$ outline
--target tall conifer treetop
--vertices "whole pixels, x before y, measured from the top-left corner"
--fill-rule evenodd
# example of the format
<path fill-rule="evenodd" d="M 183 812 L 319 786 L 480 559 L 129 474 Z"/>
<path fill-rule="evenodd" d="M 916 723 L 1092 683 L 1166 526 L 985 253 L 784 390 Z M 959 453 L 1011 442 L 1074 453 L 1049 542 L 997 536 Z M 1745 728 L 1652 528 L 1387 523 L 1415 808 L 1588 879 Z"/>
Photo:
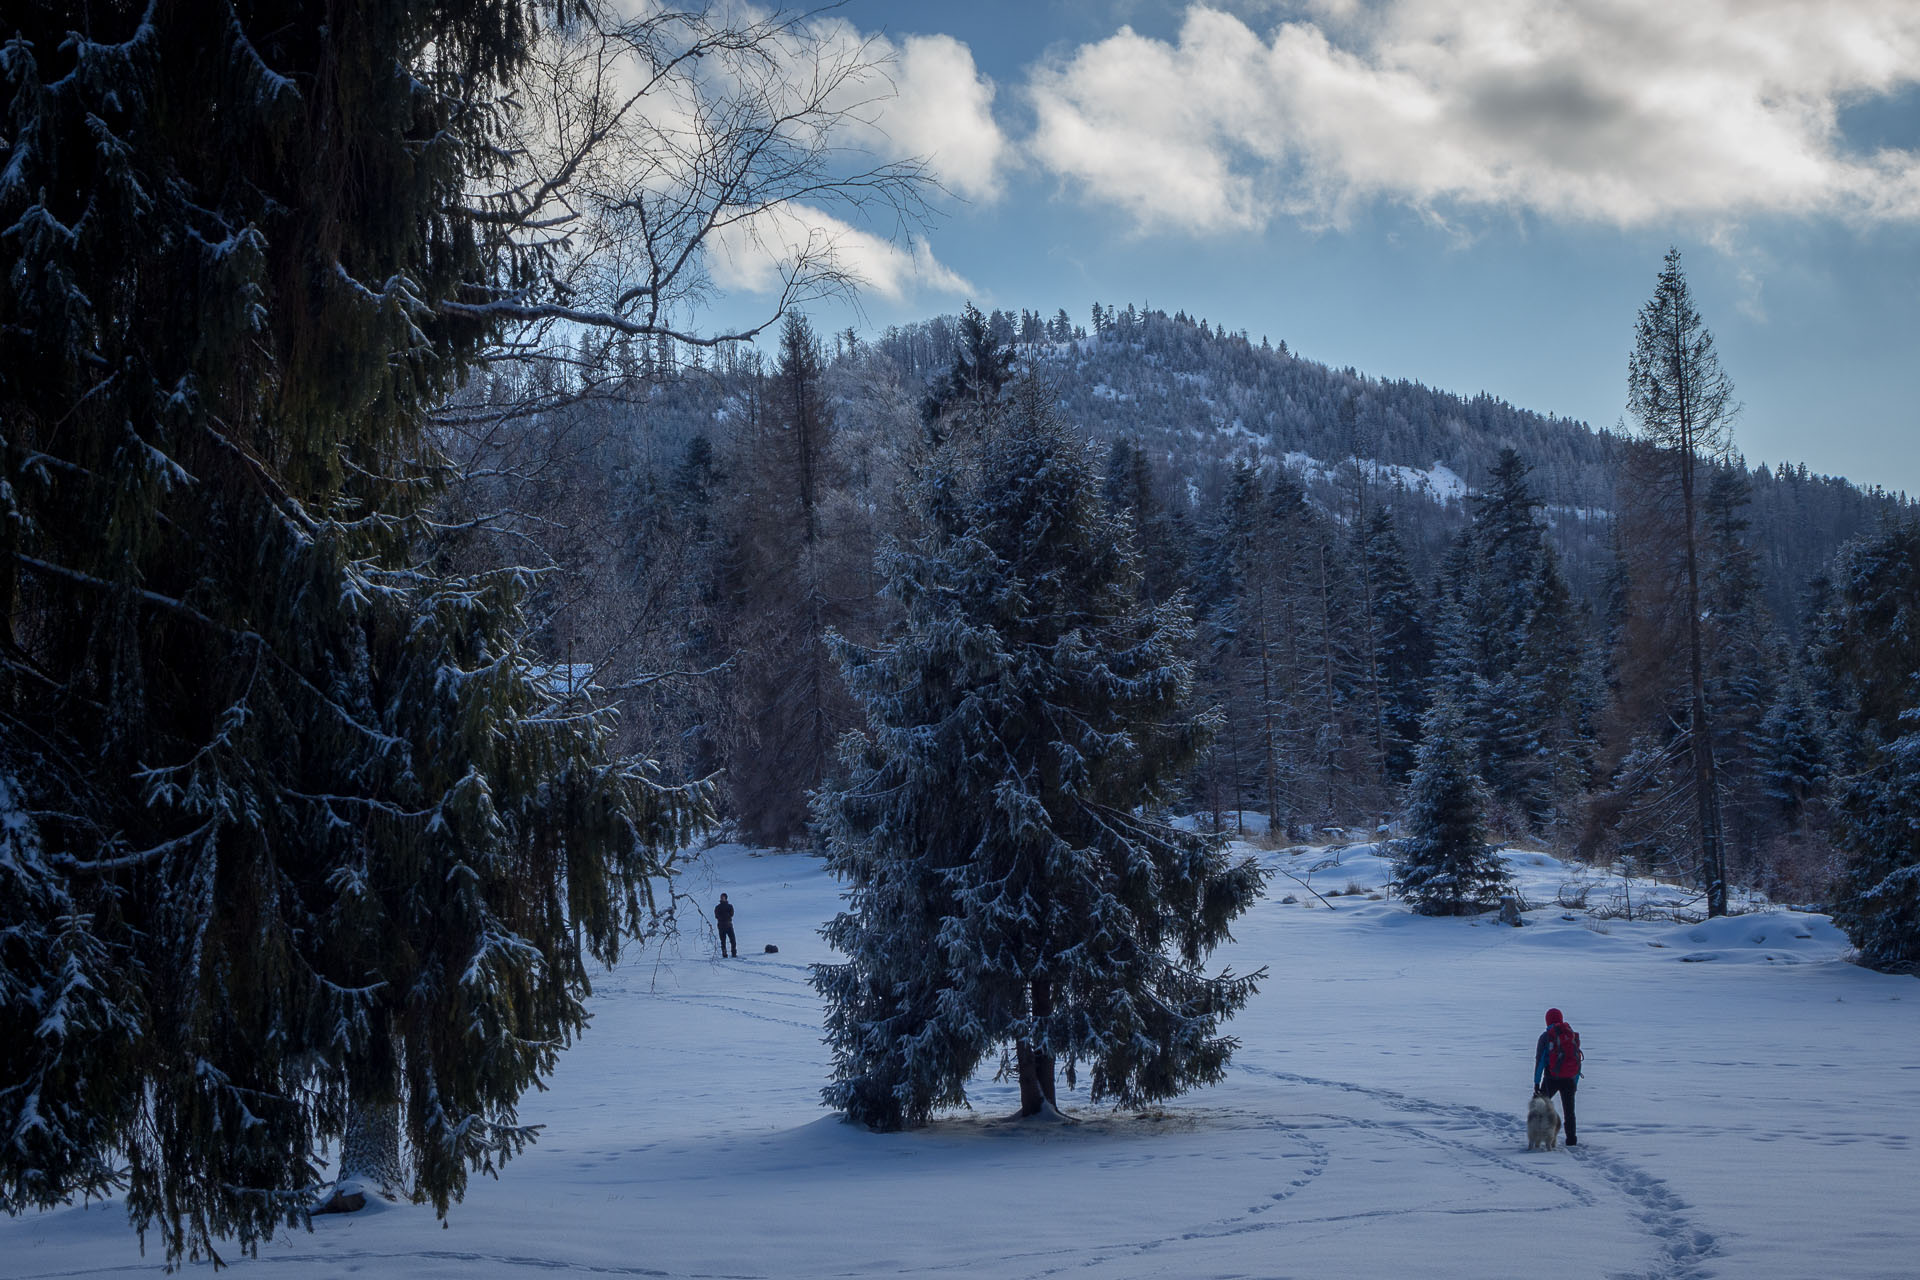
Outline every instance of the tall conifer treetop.
<path fill-rule="evenodd" d="M 1205 738 L 1206 724 L 1190 711 L 1184 604 L 1143 605 L 1126 528 L 1102 503 L 1091 451 L 1055 424 L 1035 383 L 1016 388 L 1009 422 L 971 466 L 949 447 L 922 477 L 925 534 L 886 556 L 888 587 L 906 609 L 903 633 L 877 649 L 841 645 L 848 681 L 866 710 L 867 728 L 844 744 L 845 777 L 820 792 L 815 815 L 833 870 L 847 882 L 847 907 L 824 931 L 847 961 L 816 969 L 837 1067 L 825 1101 L 874 1128 L 910 1127 L 966 1100 L 966 1083 L 986 1054 L 1010 1048 L 1026 1114 L 1055 1107 L 1054 1063 L 1090 1066 L 1092 1094 L 1131 1103 L 1159 1099 L 1219 1078 L 1233 1045 L 1217 1027 L 1253 993 L 1252 978 L 1206 974 L 1199 965 L 1257 893 L 1262 876 L 1250 861 L 1231 865 L 1214 842 L 1152 819 L 1152 805 Z"/>

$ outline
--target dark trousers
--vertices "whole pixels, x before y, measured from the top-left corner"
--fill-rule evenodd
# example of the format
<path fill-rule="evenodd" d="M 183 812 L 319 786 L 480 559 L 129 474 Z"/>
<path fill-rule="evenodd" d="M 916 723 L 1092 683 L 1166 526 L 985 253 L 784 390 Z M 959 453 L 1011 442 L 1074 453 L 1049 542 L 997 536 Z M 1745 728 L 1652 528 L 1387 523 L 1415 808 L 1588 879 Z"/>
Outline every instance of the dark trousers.
<path fill-rule="evenodd" d="M 730 921 L 718 924 L 722 957 L 728 955 L 728 945 L 731 943 L 733 957 L 738 958 L 738 945 L 734 927 Z"/>
<path fill-rule="evenodd" d="M 1538 1090 L 1543 1096 L 1552 1097 L 1557 1093 L 1562 1100 L 1565 1140 L 1571 1144 L 1576 1143 L 1575 1097 L 1578 1078 L 1566 1079 L 1548 1075 L 1543 1078 Z"/>

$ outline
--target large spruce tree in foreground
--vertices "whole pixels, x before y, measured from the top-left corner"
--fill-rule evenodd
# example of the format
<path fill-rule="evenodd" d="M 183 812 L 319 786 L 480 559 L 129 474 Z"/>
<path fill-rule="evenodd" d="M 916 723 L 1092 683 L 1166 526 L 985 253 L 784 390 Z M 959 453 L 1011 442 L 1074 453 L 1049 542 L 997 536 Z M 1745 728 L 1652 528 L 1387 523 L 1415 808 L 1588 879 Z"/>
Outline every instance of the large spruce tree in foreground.
<path fill-rule="evenodd" d="M 1257 894 L 1262 877 L 1252 862 L 1230 863 L 1216 843 L 1152 819 L 1151 808 L 1205 735 L 1186 703 L 1191 672 L 1181 653 L 1190 628 L 1180 605 L 1143 605 L 1126 529 L 1102 502 L 1090 449 L 1054 422 L 1038 386 L 1028 381 L 974 467 L 949 447 L 921 479 L 925 533 L 886 555 L 888 586 L 907 614 L 903 634 L 878 649 L 842 645 L 848 682 L 865 708 L 868 729 L 845 744 L 846 778 L 821 790 L 815 812 L 832 870 L 848 883 L 847 908 L 824 931 L 847 960 L 815 969 L 837 1065 L 824 1099 L 853 1119 L 883 1130 L 922 1124 L 939 1108 L 966 1105 L 968 1080 L 989 1053 L 1011 1049 L 1025 1115 L 1054 1110 L 1056 1062 L 1073 1085 L 1079 1064 L 1090 1067 L 1092 1096 L 1144 1103 L 1220 1078 L 1234 1044 L 1219 1027 L 1254 991 L 1253 977 L 1206 974 L 1200 963 Z"/>
<path fill-rule="evenodd" d="M 496 300 L 525 296 L 536 261 L 510 239 L 517 196 L 477 197 L 508 111 L 505 83 L 527 55 L 541 6 L 517 0 L 148 3 L 9 6 L 0 61 L 0 213 L 9 276 L 0 296 L 0 1159 L 0 1202 L 9 1212 L 123 1188 L 135 1226 L 158 1231 L 170 1261 L 236 1236 L 244 1247 L 305 1213 L 351 1109 L 398 1110 L 413 1154 L 413 1193 L 444 1208 L 472 1169 L 493 1169 L 527 1139 L 514 1106 L 584 1022 L 587 952 L 611 962 L 624 932 L 649 920 L 650 887 L 701 805 L 610 756 L 604 719 L 556 701 L 520 644 L 526 574 L 510 569 L 455 578 L 431 555 L 426 518 L 439 476 L 422 418 L 488 339 Z"/>

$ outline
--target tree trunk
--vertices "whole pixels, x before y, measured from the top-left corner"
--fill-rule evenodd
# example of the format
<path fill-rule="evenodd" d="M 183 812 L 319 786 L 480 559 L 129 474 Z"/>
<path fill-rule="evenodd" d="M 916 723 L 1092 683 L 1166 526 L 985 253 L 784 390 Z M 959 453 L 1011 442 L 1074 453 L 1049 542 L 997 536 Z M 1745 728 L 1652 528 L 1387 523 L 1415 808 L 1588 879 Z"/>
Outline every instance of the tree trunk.
<path fill-rule="evenodd" d="M 1279 804 L 1278 772 L 1280 765 L 1271 674 L 1271 659 L 1264 585 L 1256 597 L 1258 613 L 1257 642 L 1258 646 L 1263 720 L 1263 737 L 1265 797 L 1269 839 L 1273 838 L 1274 831 L 1284 826 Z"/>
<path fill-rule="evenodd" d="M 1698 818 L 1701 830 L 1703 873 L 1710 918 L 1728 913 L 1728 888 L 1726 878 L 1724 843 L 1717 792 L 1717 770 L 1714 758 L 1710 724 L 1702 677 L 1698 663 L 1700 646 L 1695 622 L 1696 635 L 1691 642 L 1695 657 L 1690 734 L 1694 758 Z"/>
<path fill-rule="evenodd" d="M 1360 544 L 1359 571 L 1358 578 L 1362 593 L 1363 623 L 1362 638 L 1365 645 L 1365 678 L 1371 701 L 1371 727 L 1375 781 L 1382 793 L 1388 790 L 1388 759 L 1382 682 L 1378 653 L 1378 623 L 1372 579 L 1372 568 L 1368 560 L 1366 542 Z"/>
<path fill-rule="evenodd" d="M 1055 1085 L 1055 1061 L 1051 1054 L 1040 1051 L 1027 1041 L 1020 1041 L 1016 1049 L 1021 1102 L 1019 1114 L 1023 1117 L 1034 1116 L 1050 1110 L 1057 1112 Z M 1051 986 L 1049 979 L 1039 978 L 1031 982 L 1031 1015 L 1037 1023 L 1052 1012 Z"/>
<path fill-rule="evenodd" d="M 1702 856 L 1702 873 L 1710 918 L 1728 914 L 1728 895 L 1711 726 L 1705 689 L 1695 529 L 1694 460 L 1691 443 L 1681 456 L 1688 604 L 1688 635 L 1691 687 L 1690 746 L 1694 764 L 1694 779 Z"/>
<path fill-rule="evenodd" d="M 1324 800 L 1328 821 L 1340 821 L 1336 781 L 1340 735 L 1338 727 L 1334 647 L 1336 643 L 1336 621 L 1334 617 L 1327 561 L 1328 545 L 1323 540 L 1318 549 L 1319 588 L 1321 608 L 1323 709 L 1324 737 L 1321 754 L 1325 793 Z"/>
<path fill-rule="evenodd" d="M 388 1201 L 402 1200 L 406 1178 L 399 1140 L 399 1108 L 397 1103 L 354 1104 L 341 1140 L 341 1163 L 333 1194 L 314 1212 L 319 1213 L 353 1212 L 365 1207 L 368 1195 L 376 1195 Z"/>

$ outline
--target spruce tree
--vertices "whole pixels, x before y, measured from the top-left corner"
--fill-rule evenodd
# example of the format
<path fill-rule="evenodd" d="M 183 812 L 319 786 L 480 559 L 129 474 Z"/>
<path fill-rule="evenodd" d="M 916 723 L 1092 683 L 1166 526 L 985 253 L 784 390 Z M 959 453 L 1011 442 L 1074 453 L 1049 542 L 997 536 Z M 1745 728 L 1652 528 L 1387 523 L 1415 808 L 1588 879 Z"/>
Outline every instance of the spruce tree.
<path fill-rule="evenodd" d="M 1406 835 L 1393 844 L 1397 887 L 1418 913 L 1429 915 L 1468 914 L 1489 908 L 1510 888 L 1511 875 L 1486 838 L 1481 783 L 1475 771 L 1473 755 L 1458 708 L 1444 695 L 1428 710 L 1405 805 Z"/>
<path fill-rule="evenodd" d="M 937 1109 L 965 1105 L 969 1078 L 994 1049 L 1012 1050 L 1025 1115 L 1056 1108 L 1055 1065 L 1090 1067 L 1092 1096 L 1142 1104 L 1220 1078 L 1234 1044 L 1218 1027 L 1254 993 L 1254 977 L 1206 974 L 1200 964 L 1258 892 L 1262 876 L 1250 860 L 1233 865 L 1215 842 L 1155 820 L 1154 807 L 1206 738 L 1206 724 L 1190 711 L 1184 604 L 1143 605 L 1130 538 L 1102 501 L 1090 447 L 1063 431 L 1032 381 L 1017 389 L 1007 424 L 973 465 L 945 450 L 920 479 L 923 535 L 885 555 L 887 587 L 906 613 L 903 632 L 879 648 L 841 644 L 847 679 L 866 711 L 867 727 L 844 744 L 845 777 L 822 788 L 814 807 L 831 870 L 847 883 L 847 907 L 823 931 L 846 961 L 816 968 L 836 1070 L 823 1098 L 852 1119 L 883 1130 L 923 1124 Z"/>
<path fill-rule="evenodd" d="M 1760 748 L 1763 721 L 1774 702 L 1784 657 L 1774 637 L 1763 598 L 1757 555 L 1746 539 L 1750 524 L 1744 512 L 1751 499 L 1751 486 L 1743 467 L 1727 466 L 1714 469 L 1701 506 L 1703 593 L 1709 624 L 1706 631 L 1708 705 L 1713 708 L 1714 758 L 1721 777 L 1723 820 L 1730 857 L 1750 867 L 1757 863 L 1759 845 L 1777 809 L 1762 783 Z"/>
<path fill-rule="evenodd" d="M 1837 562 L 1835 597 L 1822 624 L 1822 658 L 1848 702 L 1852 745 L 1851 778 L 1840 797 L 1840 837 L 1851 858 L 1832 914 L 1871 966 L 1904 971 L 1920 964 L 1920 522 L 1909 520 L 1849 546 Z"/>
<path fill-rule="evenodd" d="M 1526 825 L 1541 830 L 1563 817 L 1584 776 L 1585 743 L 1576 695 L 1582 647 L 1581 625 L 1538 513 L 1541 503 L 1526 483 L 1530 468 L 1511 447 L 1501 452 L 1485 490 L 1471 497 L 1472 522 L 1449 554 L 1444 576 L 1440 682 L 1455 703 L 1476 754 L 1478 768 L 1492 796 Z"/>
<path fill-rule="evenodd" d="M 1366 767 L 1371 742 L 1364 693 L 1367 678 L 1365 635 L 1369 624 L 1362 607 L 1362 593 L 1353 590 L 1360 571 L 1351 558 L 1352 544 L 1330 517 L 1301 500 L 1288 523 L 1300 532 L 1305 596 L 1299 631 L 1315 731 L 1312 761 L 1316 775 L 1315 807 L 1323 824 L 1339 823 L 1355 808 L 1374 772 Z"/>
<path fill-rule="evenodd" d="M 1876 750 L 1872 770 L 1853 783 L 1845 799 L 1843 838 L 1852 855 L 1833 914 L 1835 922 L 1847 931 L 1865 963 L 1884 970 L 1920 973 L 1920 676 L 1910 681 L 1910 707 L 1900 715 L 1905 731 Z"/>
<path fill-rule="evenodd" d="M 1802 671 L 1796 669 L 1782 685 L 1756 731 L 1754 749 L 1757 757 L 1758 783 L 1762 795 L 1775 806 L 1776 812 L 1789 833 L 1797 832 L 1808 809 L 1823 792 L 1830 774 L 1827 744 L 1819 712 Z"/>
<path fill-rule="evenodd" d="M 1388 780 L 1398 785 L 1410 772 L 1421 719 L 1427 704 L 1427 686 L 1434 658 L 1433 642 L 1424 618 L 1424 608 L 1397 531 L 1391 509 L 1383 506 L 1373 510 L 1362 533 L 1361 562 L 1365 583 L 1372 658 L 1370 684 L 1376 742 Z"/>
<path fill-rule="evenodd" d="M 158 1231 L 170 1262 L 236 1236 L 243 1248 L 304 1215 L 350 1110 L 397 1107 L 414 1157 L 412 1192 L 444 1209 L 473 1170 L 493 1170 L 528 1139 L 515 1106 L 584 1024 L 589 956 L 611 963 L 627 932 L 647 926 L 664 857 L 703 811 L 698 795 L 662 790 L 644 764 L 614 757 L 609 719 L 558 695 L 524 644 L 528 574 L 509 568 L 456 574 L 436 554 L 426 514 L 443 477 L 422 414 L 460 380 L 493 332 L 483 301 L 531 282 L 539 264 L 474 197 L 499 157 L 508 81 L 528 54 L 539 6 L 514 0 L 336 5 L 272 1 L 165 5 L 14 6 L 0 63 L 0 224 L 8 227 L 9 283 L 0 296 L 0 1009 L 0 1202 L 10 1212 L 122 1187 L 135 1226 Z"/>
<path fill-rule="evenodd" d="M 1186 587 L 1187 551 L 1173 517 L 1163 507 L 1156 494 L 1152 461 L 1137 441 L 1117 437 L 1112 443 L 1103 484 L 1103 494 L 1110 507 L 1121 516 L 1129 528 L 1141 562 L 1142 592 L 1150 604 L 1169 600 Z"/>
<path fill-rule="evenodd" d="M 952 367 L 931 385 L 922 403 L 922 416 L 935 443 L 945 438 L 948 431 L 947 417 L 958 417 L 974 435 L 989 430 L 992 407 L 1012 376 L 1016 357 L 1010 342 L 997 335 L 989 319 L 968 301 L 959 320 Z"/>

